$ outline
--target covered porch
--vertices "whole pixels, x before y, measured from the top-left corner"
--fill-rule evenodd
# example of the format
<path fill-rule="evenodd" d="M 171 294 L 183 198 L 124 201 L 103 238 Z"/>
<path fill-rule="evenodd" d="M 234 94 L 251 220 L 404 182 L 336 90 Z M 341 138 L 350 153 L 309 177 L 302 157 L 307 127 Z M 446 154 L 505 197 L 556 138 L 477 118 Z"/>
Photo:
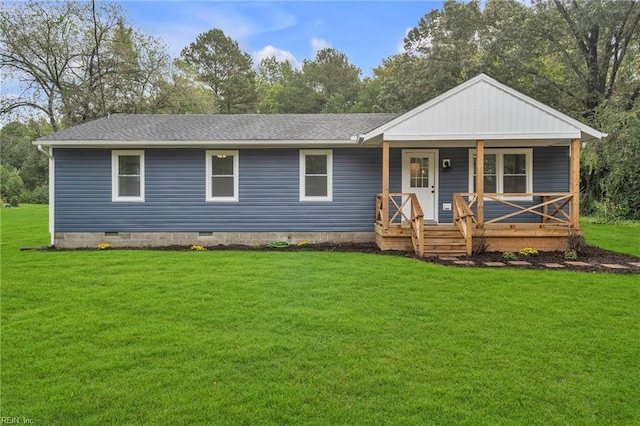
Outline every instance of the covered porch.
<path fill-rule="evenodd" d="M 569 192 L 550 192 L 500 193 L 484 191 L 485 172 L 484 140 L 476 140 L 475 171 L 475 192 L 454 192 L 451 199 L 452 223 L 443 223 L 427 220 L 416 194 L 409 192 L 390 192 L 389 141 L 383 141 L 382 187 L 384 191 L 376 196 L 375 242 L 383 250 L 398 250 L 413 251 L 420 256 L 471 255 L 474 250 L 480 248 L 490 251 L 516 251 L 524 247 L 532 247 L 542 251 L 564 251 L 570 234 L 581 235 L 579 205 L 579 161 L 581 140 L 576 138 L 571 141 L 569 168 Z M 501 206 L 502 214 L 487 215 L 484 208 L 487 202 Z M 522 199 L 531 200 L 526 202 L 517 201 Z"/>
<path fill-rule="evenodd" d="M 500 83 L 484 74 L 480 75 L 380 127 L 362 136 L 362 143 L 382 148 L 382 191 L 376 197 L 375 242 L 382 250 L 412 250 L 420 256 L 471 255 L 475 248 L 493 251 L 516 251 L 525 247 L 533 247 L 540 251 L 565 251 L 569 236 L 582 234 L 580 227 L 580 192 L 579 183 L 580 153 L 583 142 L 604 137 L 598 131 Z M 398 150 L 402 151 L 402 191 L 391 180 L 398 174 Z M 405 161 L 405 157 L 421 150 L 429 150 L 433 155 Z M 453 153 L 458 156 L 454 174 L 450 172 L 450 159 L 439 158 Z M 435 196 L 424 198 L 424 185 Z M 426 176 L 415 176 L 413 168 Z M 413 181 L 423 182 L 413 187 Z"/>

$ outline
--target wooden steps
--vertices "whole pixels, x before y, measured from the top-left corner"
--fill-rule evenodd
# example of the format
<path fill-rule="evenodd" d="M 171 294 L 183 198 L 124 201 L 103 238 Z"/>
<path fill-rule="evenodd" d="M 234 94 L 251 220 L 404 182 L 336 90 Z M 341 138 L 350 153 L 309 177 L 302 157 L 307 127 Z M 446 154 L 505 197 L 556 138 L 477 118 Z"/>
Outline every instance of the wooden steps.
<path fill-rule="evenodd" d="M 442 256 L 463 256 L 467 254 L 466 249 L 466 243 L 460 231 L 454 225 L 440 225 L 436 226 L 424 226 L 424 247 L 423 256 L 427 257 Z"/>

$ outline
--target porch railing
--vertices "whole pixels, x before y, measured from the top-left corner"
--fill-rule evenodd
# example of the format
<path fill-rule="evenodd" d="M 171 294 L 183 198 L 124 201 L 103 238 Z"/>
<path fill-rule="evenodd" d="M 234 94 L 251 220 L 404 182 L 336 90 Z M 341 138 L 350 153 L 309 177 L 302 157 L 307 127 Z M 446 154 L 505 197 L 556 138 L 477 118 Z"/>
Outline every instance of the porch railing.
<path fill-rule="evenodd" d="M 424 251 L 424 214 L 417 197 L 415 193 L 389 193 L 386 201 L 383 194 L 376 195 L 376 223 L 380 225 L 387 231 L 391 226 L 401 227 L 407 224 L 411 229 L 412 244 L 415 252 L 421 256 Z"/>
<path fill-rule="evenodd" d="M 473 234 L 472 229 L 473 224 L 476 220 L 471 208 L 467 204 L 461 194 L 455 193 L 453 196 L 453 220 L 455 225 L 461 233 L 465 241 L 467 255 L 470 255 L 472 251 L 472 238 Z"/>
<path fill-rule="evenodd" d="M 573 198 L 573 193 L 484 193 L 484 200 L 491 200 L 497 203 L 508 206 L 512 211 L 501 216 L 486 220 L 482 223 L 478 223 L 478 226 L 497 224 L 520 215 L 527 214 L 539 216 L 541 223 L 575 228 L 579 228 L 579 219 L 575 213 L 571 211 L 567 212 L 567 206 L 570 206 Z M 474 205 L 477 210 L 478 193 L 458 193 L 454 195 L 454 204 L 466 205 L 473 215 Z M 542 200 L 539 202 L 531 201 L 529 205 L 521 205 L 517 203 L 517 197 L 524 197 Z M 454 209 L 454 218 L 455 220 L 456 209 Z M 468 202 L 464 201 L 467 197 Z"/>

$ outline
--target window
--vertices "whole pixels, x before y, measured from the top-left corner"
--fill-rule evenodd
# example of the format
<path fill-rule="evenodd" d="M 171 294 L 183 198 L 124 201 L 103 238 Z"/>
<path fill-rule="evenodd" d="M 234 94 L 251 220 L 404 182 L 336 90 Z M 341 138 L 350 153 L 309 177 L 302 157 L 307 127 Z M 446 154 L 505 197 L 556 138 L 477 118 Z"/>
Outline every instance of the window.
<path fill-rule="evenodd" d="M 484 157 L 484 193 L 531 193 L 533 190 L 533 170 L 532 149 L 486 149 Z M 470 150 L 469 161 L 469 184 L 470 192 L 475 192 L 476 182 L 476 155 L 475 150 Z M 525 196 L 526 197 L 505 197 L 508 198 L 515 198 L 524 200 L 533 198 Z"/>
<path fill-rule="evenodd" d="M 238 151 L 206 151 L 206 201 L 238 201 L 238 175 L 239 155 Z"/>
<path fill-rule="evenodd" d="M 429 188 L 429 157 L 410 157 L 410 188 Z"/>
<path fill-rule="evenodd" d="M 144 151 L 140 150 L 122 150 L 118 151 L 114 150 L 112 153 L 112 201 L 123 202 L 143 202 L 145 198 Z"/>
<path fill-rule="evenodd" d="M 332 201 L 332 150 L 300 150 L 300 201 Z"/>

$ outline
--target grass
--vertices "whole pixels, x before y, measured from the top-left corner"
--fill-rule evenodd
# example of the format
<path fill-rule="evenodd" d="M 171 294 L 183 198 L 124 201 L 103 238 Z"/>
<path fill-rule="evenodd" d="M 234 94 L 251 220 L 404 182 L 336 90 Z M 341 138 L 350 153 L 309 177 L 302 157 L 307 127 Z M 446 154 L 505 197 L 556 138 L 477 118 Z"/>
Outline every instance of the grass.
<path fill-rule="evenodd" d="M 591 244 L 622 253 L 640 256 L 640 222 L 626 222 L 619 224 L 603 224 L 595 223 L 592 221 L 586 220 L 581 222 L 587 241 Z"/>
<path fill-rule="evenodd" d="M 46 210 L 41 205 L 2 210 L 2 371 L 2 416 L 24 416 L 39 424 L 368 424 L 640 424 L 640 289 L 637 276 L 549 271 L 458 269 L 423 263 L 408 258 L 350 253 L 286 252 L 191 252 L 128 251 L 20 252 L 19 246 L 47 245 Z"/>

